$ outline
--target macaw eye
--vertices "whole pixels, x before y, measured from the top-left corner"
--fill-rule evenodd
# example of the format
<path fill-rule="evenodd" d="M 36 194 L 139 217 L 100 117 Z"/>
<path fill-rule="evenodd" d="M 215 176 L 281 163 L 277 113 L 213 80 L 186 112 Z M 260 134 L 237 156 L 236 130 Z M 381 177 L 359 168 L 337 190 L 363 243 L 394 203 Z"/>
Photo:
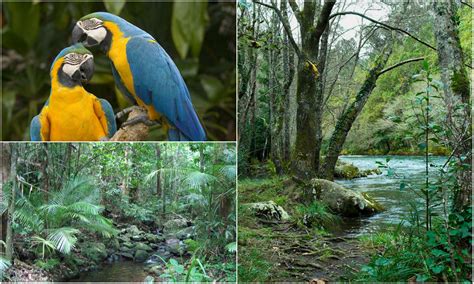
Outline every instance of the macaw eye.
<path fill-rule="evenodd" d="M 92 30 L 97 28 L 101 26 L 102 23 L 103 22 L 95 18 L 90 18 L 92 19 L 88 19 L 82 22 L 83 28 L 87 30 Z"/>
<path fill-rule="evenodd" d="M 87 56 L 86 54 L 70 53 L 65 56 L 64 62 L 67 64 L 76 65 L 82 62 Z"/>

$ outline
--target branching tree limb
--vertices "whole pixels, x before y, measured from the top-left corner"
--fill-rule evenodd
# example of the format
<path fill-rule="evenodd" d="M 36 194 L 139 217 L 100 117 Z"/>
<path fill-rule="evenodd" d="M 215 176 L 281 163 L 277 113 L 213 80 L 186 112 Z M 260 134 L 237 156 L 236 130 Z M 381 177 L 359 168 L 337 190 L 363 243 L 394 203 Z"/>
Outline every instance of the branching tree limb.
<path fill-rule="evenodd" d="M 424 60 L 424 57 L 420 57 L 416 58 L 413 58 L 405 60 L 393 65 L 386 68 L 382 70 L 378 73 L 378 76 L 380 76 L 385 73 L 393 69 L 408 63 Z"/>
<path fill-rule="evenodd" d="M 302 21 L 300 13 L 300 9 L 299 9 L 298 5 L 295 0 L 290 0 L 288 1 L 291 8 L 299 24 L 300 22 L 300 25 Z M 281 0 L 283 1 L 285 0 Z"/>
<path fill-rule="evenodd" d="M 386 28 L 400 32 L 410 37 L 433 50 L 436 50 L 436 48 L 430 44 L 418 38 L 412 34 L 400 28 L 391 26 L 387 24 L 376 20 L 365 15 L 361 13 L 349 11 L 345 11 L 347 12 L 340 12 L 333 14 L 329 17 L 330 19 L 336 17 L 336 16 L 351 15 L 356 15 L 378 24 Z"/>
<path fill-rule="evenodd" d="M 302 57 L 302 53 L 293 36 L 289 22 L 284 18 L 280 10 L 276 7 L 272 5 L 268 5 L 268 4 L 256 1 L 254 1 L 254 3 L 273 9 L 282 23 L 285 30 L 288 36 L 288 38 L 295 51 L 299 58 Z"/>

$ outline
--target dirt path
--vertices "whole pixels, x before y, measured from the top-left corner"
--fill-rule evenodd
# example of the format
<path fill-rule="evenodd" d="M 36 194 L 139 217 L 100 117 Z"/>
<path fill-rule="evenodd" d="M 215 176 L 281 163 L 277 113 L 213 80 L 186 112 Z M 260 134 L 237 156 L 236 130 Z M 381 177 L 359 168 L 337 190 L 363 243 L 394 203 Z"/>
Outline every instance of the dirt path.
<path fill-rule="evenodd" d="M 359 270 L 360 266 L 368 262 L 370 253 L 367 249 L 362 247 L 356 239 L 339 237 L 323 236 L 300 229 L 296 228 L 293 223 L 271 222 L 260 220 L 259 225 L 266 229 L 270 229 L 272 233 L 264 237 L 270 240 L 267 255 L 275 265 L 271 280 L 276 281 L 309 281 L 313 280 L 334 281 L 343 280 Z"/>

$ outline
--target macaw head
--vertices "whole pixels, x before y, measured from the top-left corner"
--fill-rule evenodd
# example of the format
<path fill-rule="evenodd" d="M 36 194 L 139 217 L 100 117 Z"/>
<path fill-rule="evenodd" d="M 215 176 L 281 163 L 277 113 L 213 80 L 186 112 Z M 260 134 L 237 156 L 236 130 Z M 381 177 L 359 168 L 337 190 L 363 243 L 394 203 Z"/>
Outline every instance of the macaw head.
<path fill-rule="evenodd" d="M 102 51 L 107 52 L 110 47 L 110 45 L 112 38 L 112 32 L 107 24 L 107 23 L 111 23 L 122 26 L 130 24 L 123 19 L 115 15 L 105 12 L 96 12 L 85 16 L 80 19 L 76 24 L 72 32 L 72 41 L 75 43 L 80 42 L 84 44 L 84 46 L 89 47 L 98 46 Z"/>
<path fill-rule="evenodd" d="M 56 76 L 63 85 L 70 86 L 81 84 L 84 82 L 88 82 L 92 78 L 94 71 L 94 61 L 92 53 L 79 43 L 72 46 L 70 46 L 64 49 L 58 54 L 53 63 L 51 69 L 51 75 Z"/>

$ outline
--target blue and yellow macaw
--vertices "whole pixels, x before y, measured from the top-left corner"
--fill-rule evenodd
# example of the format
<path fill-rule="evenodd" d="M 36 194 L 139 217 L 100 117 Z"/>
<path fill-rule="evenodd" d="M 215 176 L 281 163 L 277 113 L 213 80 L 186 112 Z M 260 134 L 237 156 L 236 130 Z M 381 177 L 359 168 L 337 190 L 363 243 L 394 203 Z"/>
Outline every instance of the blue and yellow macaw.
<path fill-rule="evenodd" d="M 83 88 L 82 83 L 87 82 L 91 79 L 94 71 L 94 66 L 93 55 L 81 44 L 76 44 L 62 50 L 55 59 L 50 69 L 51 83 L 51 91 L 50 96 L 39 114 L 33 118 L 30 127 L 30 135 L 32 141 L 95 141 L 106 140 L 111 137 L 116 131 L 115 115 L 111 106 L 106 100 L 97 98 L 93 94 L 89 93 Z"/>
<path fill-rule="evenodd" d="M 82 42 L 86 47 L 97 46 L 108 56 L 112 64 L 112 72 L 118 89 L 134 103 L 146 108 L 149 120 L 160 121 L 168 132 L 168 139 L 174 141 L 206 141 L 206 135 L 193 106 L 187 86 L 173 61 L 166 52 L 151 35 L 121 18 L 113 14 L 102 12 L 96 12 L 81 18 L 76 24 L 72 33 L 73 42 Z"/>

